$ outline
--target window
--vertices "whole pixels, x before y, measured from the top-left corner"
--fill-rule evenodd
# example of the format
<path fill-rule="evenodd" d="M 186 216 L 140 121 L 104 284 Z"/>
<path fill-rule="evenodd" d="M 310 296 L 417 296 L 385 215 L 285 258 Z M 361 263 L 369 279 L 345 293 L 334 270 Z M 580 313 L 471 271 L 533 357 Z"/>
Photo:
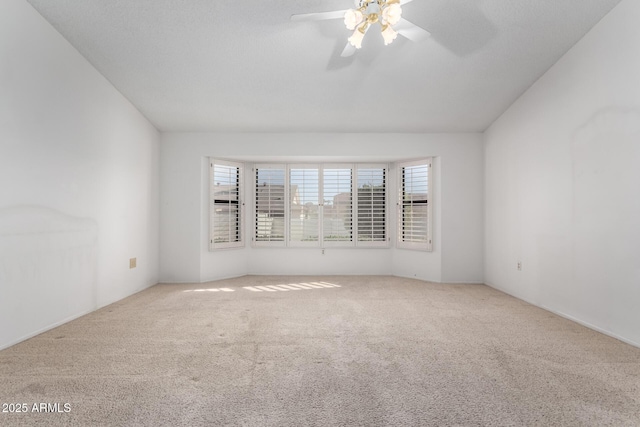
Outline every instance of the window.
<path fill-rule="evenodd" d="M 262 242 L 269 244 L 284 245 L 285 241 L 285 211 L 287 208 L 285 186 L 285 179 L 286 170 L 284 165 L 267 165 L 255 168 L 255 235 L 254 242 L 258 245 Z"/>
<path fill-rule="evenodd" d="M 398 180 L 399 184 L 398 217 L 398 247 L 411 249 L 432 250 L 432 241 L 431 230 L 432 224 L 431 203 L 431 159 L 398 164 L 399 175 Z"/>
<path fill-rule="evenodd" d="M 289 168 L 289 187 L 290 191 L 289 222 L 289 244 L 293 244 L 299 246 L 316 246 L 319 241 L 319 230 L 321 214 L 320 211 L 320 190 L 319 185 L 320 179 L 318 167 L 308 166 L 294 166 Z"/>
<path fill-rule="evenodd" d="M 262 164 L 255 166 L 255 223 L 254 246 L 301 246 L 324 247 L 387 246 L 387 214 L 386 165 L 315 165 L 311 164 L 295 165 L 278 165 Z"/>
<path fill-rule="evenodd" d="M 352 230 L 353 218 L 352 197 L 353 173 L 351 167 L 339 166 L 323 167 L 323 210 L 322 233 L 325 246 L 343 246 L 342 242 L 353 242 L 353 234 Z"/>
<path fill-rule="evenodd" d="M 210 250 L 217 249 L 243 246 L 242 225 L 243 208 L 242 195 L 242 164 L 211 159 L 210 164 Z"/>
<path fill-rule="evenodd" d="M 387 240 L 386 203 L 387 198 L 386 185 L 386 167 L 375 166 L 362 166 L 357 168 L 357 240 L 360 246 L 366 245 L 367 243 L 373 246 L 382 244 L 386 245 Z"/>

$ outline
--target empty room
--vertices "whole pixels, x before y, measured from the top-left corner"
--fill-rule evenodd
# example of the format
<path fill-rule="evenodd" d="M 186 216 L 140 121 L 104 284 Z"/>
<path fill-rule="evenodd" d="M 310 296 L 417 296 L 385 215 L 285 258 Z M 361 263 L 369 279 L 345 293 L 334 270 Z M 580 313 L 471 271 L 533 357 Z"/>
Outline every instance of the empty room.
<path fill-rule="evenodd" d="M 1 0 L 0 5 L 0 426 L 159 426 L 638 426 L 640 422 L 640 5 L 637 0 L 367 0 L 241 1 L 219 0 Z"/>

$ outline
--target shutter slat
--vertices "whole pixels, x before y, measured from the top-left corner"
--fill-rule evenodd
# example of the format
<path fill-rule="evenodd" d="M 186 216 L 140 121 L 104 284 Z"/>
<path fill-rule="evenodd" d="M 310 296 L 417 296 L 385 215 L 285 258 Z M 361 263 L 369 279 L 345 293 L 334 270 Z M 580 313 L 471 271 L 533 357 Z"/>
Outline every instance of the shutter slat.
<path fill-rule="evenodd" d="M 241 231 L 240 222 L 241 212 L 240 203 L 241 167 L 215 163 L 212 164 L 211 201 L 211 242 L 216 245 L 241 242 Z"/>
<path fill-rule="evenodd" d="M 352 168 L 332 168 L 323 170 L 323 238 L 325 242 L 348 242 L 352 241 Z"/>
<path fill-rule="evenodd" d="M 383 168 L 359 168 L 357 172 L 357 180 L 358 184 L 357 193 L 357 206 L 358 242 L 382 242 L 386 241 L 386 170 Z"/>
<path fill-rule="evenodd" d="M 290 171 L 290 230 L 289 240 L 293 242 L 317 242 L 319 238 L 319 172 L 318 168 L 292 168 Z"/>
<path fill-rule="evenodd" d="M 268 169 L 256 168 L 256 184 L 255 227 L 255 239 L 259 242 L 280 242 L 284 241 L 285 186 L 285 169 Z"/>
<path fill-rule="evenodd" d="M 428 210 L 429 194 L 429 164 L 418 164 L 420 165 L 406 166 L 402 167 L 401 210 L 401 238 L 403 242 L 424 243 L 428 242 L 429 208 Z"/>

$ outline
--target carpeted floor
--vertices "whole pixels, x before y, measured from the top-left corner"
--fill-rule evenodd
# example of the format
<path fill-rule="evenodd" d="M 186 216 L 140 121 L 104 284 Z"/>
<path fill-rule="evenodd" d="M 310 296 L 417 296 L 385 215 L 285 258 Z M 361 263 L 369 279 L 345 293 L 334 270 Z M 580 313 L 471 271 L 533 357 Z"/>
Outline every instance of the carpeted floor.
<path fill-rule="evenodd" d="M 27 404 L 27 413 L 0 413 L 1 426 L 30 425 L 198 426 L 202 425 L 291 426 L 640 426 L 640 350 L 481 285 L 446 285 L 392 277 L 246 277 L 197 285 L 159 285 L 0 352 L 0 404 Z M 55 412 L 35 412 L 35 405 Z"/>

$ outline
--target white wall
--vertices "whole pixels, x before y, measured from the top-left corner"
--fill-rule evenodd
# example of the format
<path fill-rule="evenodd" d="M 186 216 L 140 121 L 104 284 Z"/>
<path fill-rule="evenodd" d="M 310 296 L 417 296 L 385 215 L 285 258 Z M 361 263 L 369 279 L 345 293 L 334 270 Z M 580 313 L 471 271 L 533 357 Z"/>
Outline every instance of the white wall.
<path fill-rule="evenodd" d="M 624 0 L 576 45 L 491 126 L 485 134 L 486 156 L 485 172 L 486 192 L 485 266 L 486 280 L 489 284 L 528 301 L 635 344 L 640 345 L 640 202 L 638 188 L 640 172 L 640 1 Z M 517 270 L 517 261 L 522 261 L 522 271 Z"/>
<path fill-rule="evenodd" d="M 159 201 L 158 150 L 159 134 L 149 122 L 24 0 L 1 0 L 0 9 L 0 349 L 77 316 L 120 299 L 157 282 L 158 270 Z M 129 270 L 130 257 L 137 257 L 139 267 Z"/>
<path fill-rule="evenodd" d="M 483 152 L 481 136 L 477 134 L 420 135 L 414 134 L 246 134 L 164 133 L 161 145 L 161 260 L 160 279 L 164 282 L 199 282 L 246 274 L 393 274 L 438 281 L 483 282 L 482 250 L 483 246 Z M 245 249 L 208 252 L 208 169 L 207 156 L 246 161 L 316 162 L 383 161 L 438 156 L 434 170 L 436 206 L 434 218 L 435 250 L 430 253 L 394 249 L 347 249 L 327 248 L 323 256 L 321 249 L 284 248 L 280 249 L 253 248 L 248 244 Z M 245 222 L 247 234 L 251 232 L 250 220 Z M 251 182 L 246 188 L 251 195 Z"/>

